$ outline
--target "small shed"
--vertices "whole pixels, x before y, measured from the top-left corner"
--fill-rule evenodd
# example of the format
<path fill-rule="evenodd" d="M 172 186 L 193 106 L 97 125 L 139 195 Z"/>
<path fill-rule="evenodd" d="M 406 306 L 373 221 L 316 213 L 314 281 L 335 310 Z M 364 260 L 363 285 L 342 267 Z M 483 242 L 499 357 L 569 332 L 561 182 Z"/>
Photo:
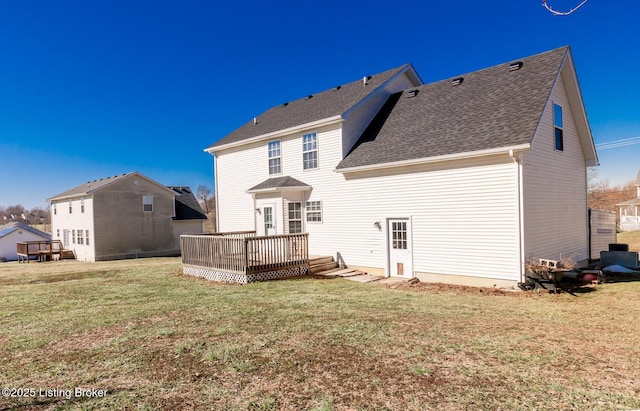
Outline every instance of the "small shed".
<path fill-rule="evenodd" d="M 609 251 L 609 244 L 617 243 L 616 222 L 616 213 L 609 211 L 597 209 L 589 209 L 589 258 L 593 260 L 600 258 L 600 251 Z"/>
<path fill-rule="evenodd" d="M 13 261 L 18 260 L 17 249 L 16 245 L 18 242 L 39 241 L 51 241 L 51 236 L 50 235 L 27 225 L 27 224 L 20 222 L 13 222 L 0 226 L 0 261 Z"/>

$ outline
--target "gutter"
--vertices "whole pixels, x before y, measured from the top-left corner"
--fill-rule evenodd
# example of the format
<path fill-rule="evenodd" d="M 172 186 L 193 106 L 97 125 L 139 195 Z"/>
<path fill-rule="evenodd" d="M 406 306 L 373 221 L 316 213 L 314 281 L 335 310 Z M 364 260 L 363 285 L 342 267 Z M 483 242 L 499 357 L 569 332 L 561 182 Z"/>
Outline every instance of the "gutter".
<path fill-rule="evenodd" d="M 499 154 L 505 154 L 513 152 L 522 151 L 531 149 L 530 143 L 523 144 L 509 147 L 502 147 L 494 149 L 481 150 L 477 151 L 460 153 L 443 155 L 434 157 L 406 160 L 376 164 L 335 169 L 334 172 L 342 173 L 346 173 L 366 171 L 385 169 L 407 166 L 427 164 L 449 161 L 475 158 Z"/>
<path fill-rule="evenodd" d="M 320 126 L 325 126 L 340 123 L 346 120 L 340 115 L 330 117 L 281 130 L 275 131 L 253 137 L 230 143 L 217 146 L 212 146 L 205 149 L 203 151 L 211 154 L 217 151 L 243 146 L 251 143 L 295 133 L 304 130 L 311 128 L 316 128 Z"/>

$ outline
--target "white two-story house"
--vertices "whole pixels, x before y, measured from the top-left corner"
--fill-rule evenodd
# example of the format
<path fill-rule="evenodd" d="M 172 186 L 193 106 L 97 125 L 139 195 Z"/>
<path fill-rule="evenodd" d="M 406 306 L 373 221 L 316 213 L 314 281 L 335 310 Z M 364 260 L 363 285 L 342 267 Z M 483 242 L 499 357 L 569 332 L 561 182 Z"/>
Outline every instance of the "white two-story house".
<path fill-rule="evenodd" d="M 495 285 L 514 285 L 523 280 L 525 262 L 529 257 L 586 259 L 588 243 L 586 168 L 598 162 L 570 50 L 565 47 L 426 85 L 411 65 L 406 65 L 271 108 L 204 150 L 213 154 L 218 231 L 254 230 L 260 235 L 308 232 L 310 253 L 334 256 L 342 264 L 362 268 L 371 273 L 433 281 Z"/>

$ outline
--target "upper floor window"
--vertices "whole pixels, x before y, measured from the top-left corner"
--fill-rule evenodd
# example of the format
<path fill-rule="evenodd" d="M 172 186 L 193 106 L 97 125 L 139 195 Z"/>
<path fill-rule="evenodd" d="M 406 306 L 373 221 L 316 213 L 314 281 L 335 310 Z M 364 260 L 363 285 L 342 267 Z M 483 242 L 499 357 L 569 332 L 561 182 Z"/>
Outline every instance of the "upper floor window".
<path fill-rule="evenodd" d="M 281 155 L 280 140 L 274 141 L 268 143 L 269 175 L 280 174 L 282 173 L 281 164 Z"/>
<path fill-rule="evenodd" d="M 54 203 L 53 206 L 53 214 L 56 215 L 57 215 L 57 204 Z"/>
<path fill-rule="evenodd" d="M 72 212 L 72 201 L 71 198 L 68 202 L 69 212 L 70 215 Z"/>
<path fill-rule="evenodd" d="M 148 212 L 152 212 L 153 210 L 153 196 L 143 196 L 143 211 Z"/>
<path fill-rule="evenodd" d="M 317 141 L 317 137 L 315 132 L 307 134 L 305 134 L 302 139 L 303 145 L 303 169 L 305 170 L 318 168 L 318 160 Z"/>
<path fill-rule="evenodd" d="M 81 213 L 84 213 L 85 211 L 85 201 L 84 197 L 81 197 L 80 201 L 80 205 Z"/>
<path fill-rule="evenodd" d="M 559 104 L 554 104 L 553 107 L 554 134 L 555 150 L 559 151 L 563 151 L 563 119 L 562 108 Z"/>

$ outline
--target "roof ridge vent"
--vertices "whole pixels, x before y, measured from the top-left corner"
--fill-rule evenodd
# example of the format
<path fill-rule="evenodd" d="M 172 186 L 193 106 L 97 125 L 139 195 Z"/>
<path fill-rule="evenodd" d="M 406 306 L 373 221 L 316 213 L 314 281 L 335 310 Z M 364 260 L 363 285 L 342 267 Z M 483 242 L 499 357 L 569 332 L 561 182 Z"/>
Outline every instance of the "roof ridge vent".
<path fill-rule="evenodd" d="M 307 96 L 307 99 L 310 99 L 314 97 L 313 94 L 311 94 Z"/>
<path fill-rule="evenodd" d="M 335 87 L 336 92 L 337 91 L 341 89 L 343 87 L 339 85 Z"/>
<path fill-rule="evenodd" d="M 412 98 L 416 96 L 418 94 L 419 90 L 415 89 L 407 92 L 407 96 L 408 98 Z"/>
<path fill-rule="evenodd" d="M 523 62 L 521 61 L 516 61 L 518 62 L 511 63 L 509 66 L 509 70 L 510 72 L 520 70 L 523 66 Z"/>
<path fill-rule="evenodd" d="M 458 77 L 451 80 L 451 86 L 456 86 L 460 85 L 464 81 L 464 77 Z"/>
<path fill-rule="evenodd" d="M 286 102 L 281 105 L 284 107 L 288 106 L 288 104 L 290 103 Z"/>
<path fill-rule="evenodd" d="M 362 80 L 363 82 L 363 86 L 369 85 L 368 84 L 368 80 L 369 80 L 373 77 L 369 76 L 364 76 Z"/>

